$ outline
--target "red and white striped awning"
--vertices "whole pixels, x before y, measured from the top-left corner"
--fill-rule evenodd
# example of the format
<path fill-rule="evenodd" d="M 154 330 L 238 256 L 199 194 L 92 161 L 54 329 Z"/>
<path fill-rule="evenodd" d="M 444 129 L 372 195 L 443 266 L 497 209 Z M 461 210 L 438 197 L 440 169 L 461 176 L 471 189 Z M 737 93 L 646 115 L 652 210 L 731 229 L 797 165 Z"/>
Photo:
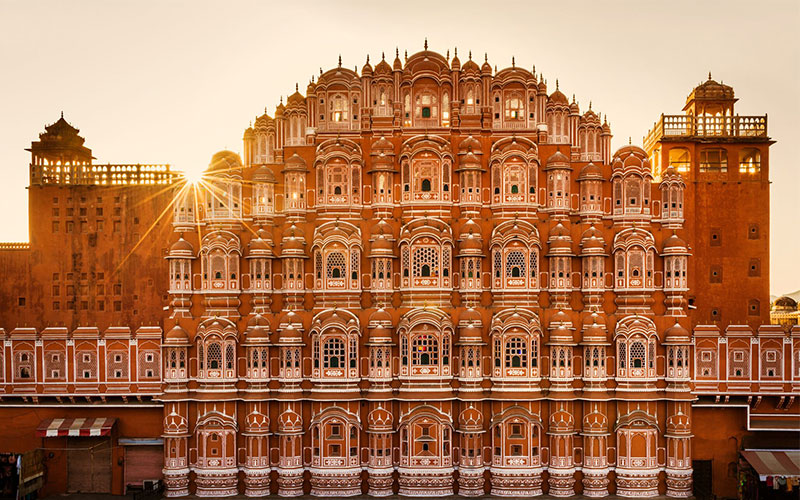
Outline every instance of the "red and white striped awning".
<path fill-rule="evenodd" d="M 117 418 L 55 418 L 43 420 L 36 429 L 37 436 L 42 437 L 73 436 L 104 436 L 109 435 Z"/>
<path fill-rule="evenodd" d="M 763 480 L 767 476 L 800 476 L 800 450 L 745 450 L 740 453 L 756 471 Z"/>

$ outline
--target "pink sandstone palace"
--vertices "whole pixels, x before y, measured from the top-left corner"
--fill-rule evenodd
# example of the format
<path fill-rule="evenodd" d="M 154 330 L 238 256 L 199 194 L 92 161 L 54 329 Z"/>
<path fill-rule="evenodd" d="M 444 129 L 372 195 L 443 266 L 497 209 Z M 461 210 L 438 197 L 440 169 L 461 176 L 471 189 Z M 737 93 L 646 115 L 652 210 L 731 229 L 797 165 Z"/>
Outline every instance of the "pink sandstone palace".
<path fill-rule="evenodd" d="M 424 51 L 352 70 L 339 63 L 281 102 L 272 116 L 261 114 L 244 132 L 243 155 L 224 150 L 213 155 L 203 180 L 191 182 L 165 165 L 97 164 L 75 128 L 62 117 L 30 145 L 30 242 L 0 247 L 0 420 L 0 452 L 43 450 L 44 492 L 123 492 L 149 481 L 161 481 L 167 497 L 282 496 L 496 496 L 690 497 L 701 481 L 718 496 L 736 497 L 744 442 L 765 434 L 797 438 L 800 427 L 800 329 L 769 326 L 769 145 L 766 117 L 734 114 L 734 90 L 710 78 L 691 91 L 682 114 L 660 116 L 642 144 L 613 149 L 607 118 L 513 61 L 508 67 Z"/>

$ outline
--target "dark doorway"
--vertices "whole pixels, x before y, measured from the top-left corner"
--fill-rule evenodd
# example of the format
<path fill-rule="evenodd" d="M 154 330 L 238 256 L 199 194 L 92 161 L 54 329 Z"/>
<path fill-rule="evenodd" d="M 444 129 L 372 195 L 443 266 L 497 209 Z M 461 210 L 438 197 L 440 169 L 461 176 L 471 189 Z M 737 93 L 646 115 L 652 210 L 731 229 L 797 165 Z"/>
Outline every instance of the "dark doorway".
<path fill-rule="evenodd" d="M 697 500 L 710 500 L 713 498 L 712 491 L 712 460 L 696 460 L 692 462 L 693 472 L 693 492 Z"/>

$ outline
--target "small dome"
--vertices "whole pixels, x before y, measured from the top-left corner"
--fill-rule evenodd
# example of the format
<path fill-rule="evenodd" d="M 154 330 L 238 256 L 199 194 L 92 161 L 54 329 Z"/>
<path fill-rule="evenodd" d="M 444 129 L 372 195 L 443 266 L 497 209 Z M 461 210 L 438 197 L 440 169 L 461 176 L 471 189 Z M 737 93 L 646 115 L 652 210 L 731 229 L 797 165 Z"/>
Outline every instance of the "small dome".
<path fill-rule="evenodd" d="M 291 409 L 288 409 L 279 415 L 279 429 L 283 432 L 292 432 L 294 433 L 303 431 L 302 417 L 297 413 Z"/>
<path fill-rule="evenodd" d="M 218 152 L 213 155 L 207 171 L 212 172 L 227 173 L 242 168 L 242 161 L 239 155 L 231 151 L 224 150 Z"/>
<path fill-rule="evenodd" d="M 569 158 L 559 151 L 558 151 L 547 159 L 544 170 L 562 169 L 568 170 L 572 169 Z"/>
<path fill-rule="evenodd" d="M 272 253 L 272 243 L 270 238 L 268 232 L 263 229 L 259 229 L 255 238 L 251 239 L 249 243 L 249 254 L 254 256 L 271 255 Z"/>
<path fill-rule="evenodd" d="M 458 149 L 460 154 L 464 154 L 470 152 L 481 154 L 482 147 L 480 141 L 471 135 L 469 135 L 463 140 L 459 143 Z"/>
<path fill-rule="evenodd" d="M 556 324 L 559 325 L 563 325 L 572 324 L 570 317 L 562 310 L 558 310 L 550 319 L 550 325 Z"/>
<path fill-rule="evenodd" d="M 563 105 L 568 106 L 569 102 L 567 98 L 561 91 L 557 89 L 549 96 L 549 101 L 555 104 Z"/>
<path fill-rule="evenodd" d="M 306 161 L 295 152 L 290 158 L 286 160 L 285 165 L 285 170 L 302 171 L 307 171 L 307 166 Z"/>
<path fill-rule="evenodd" d="M 169 257 L 176 258 L 194 258 L 195 254 L 194 253 L 193 246 L 181 236 L 176 242 L 171 245 L 169 252 Z"/>
<path fill-rule="evenodd" d="M 602 232 L 593 225 L 585 231 L 582 235 L 580 244 L 584 251 L 592 249 L 604 249 L 605 245 L 604 238 Z"/>
<path fill-rule="evenodd" d="M 481 230 L 480 226 L 472 219 L 468 219 L 462 226 L 460 230 L 459 237 L 460 240 L 464 240 L 468 238 L 482 240 Z"/>
<path fill-rule="evenodd" d="M 399 51 L 396 52 L 396 57 L 393 63 L 393 70 L 402 70 L 403 68 L 402 62 L 399 57 Z"/>
<path fill-rule="evenodd" d="M 376 75 L 387 74 L 391 73 L 392 69 L 390 65 L 386 61 L 384 56 L 375 68 L 374 73 Z"/>
<path fill-rule="evenodd" d="M 371 226 L 370 231 L 372 236 L 382 236 L 386 237 L 393 238 L 393 231 L 391 226 L 385 219 L 381 219 L 375 224 Z"/>
<path fill-rule="evenodd" d="M 247 324 L 247 328 L 255 327 L 259 326 L 264 327 L 264 326 L 269 327 L 269 322 L 260 314 L 255 314 L 248 320 Z"/>
<path fill-rule="evenodd" d="M 589 163 L 581 169 L 579 174 L 578 181 L 591 180 L 603 180 L 602 169 L 598 166 L 593 163 Z"/>
<path fill-rule="evenodd" d="M 787 296 L 783 296 L 777 299 L 776 299 L 773 306 L 777 309 L 787 310 L 792 311 L 797 310 L 797 302 L 791 297 Z"/>
<path fill-rule="evenodd" d="M 389 154 L 393 154 L 394 150 L 394 146 L 386 137 L 382 135 L 379 139 L 372 143 L 371 148 L 371 154 L 374 155 L 380 154 L 382 153 L 387 155 Z"/>
<path fill-rule="evenodd" d="M 690 343 L 691 341 L 690 335 L 688 331 L 676 321 L 676 323 L 672 326 L 667 329 L 664 334 L 664 343 Z"/>
<path fill-rule="evenodd" d="M 367 55 L 367 58 L 366 62 L 362 68 L 362 76 L 369 76 L 373 74 L 373 69 L 370 63 L 369 62 L 369 58 Z"/>
<path fill-rule="evenodd" d="M 367 417 L 367 425 L 369 430 L 375 432 L 387 432 L 392 430 L 393 416 L 389 411 L 379 406 L 370 412 Z"/>
<path fill-rule="evenodd" d="M 573 95 L 573 100 L 571 104 L 570 105 L 570 113 L 574 115 L 579 115 L 580 113 L 580 109 L 578 103 L 574 100 L 574 96 Z"/>
<path fill-rule="evenodd" d="M 256 314 L 248 320 L 245 332 L 246 334 L 246 341 L 249 342 L 268 340 L 269 336 L 269 323 L 261 314 Z"/>
<path fill-rule="evenodd" d="M 256 182 L 277 183 L 276 178 L 274 174 L 270 168 L 265 165 L 263 165 L 254 172 L 253 176 L 253 180 Z"/>
<path fill-rule="evenodd" d="M 478 325 L 482 324 L 482 317 L 479 311 L 471 307 L 470 307 L 460 314 L 459 319 L 459 323 L 478 324 Z"/>
<path fill-rule="evenodd" d="M 665 239 L 663 245 L 663 249 L 665 252 L 669 250 L 679 250 L 686 251 L 687 245 L 685 241 L 675 234 L 673 234 Z"/>
<path fill-rule="evenodd" d="M 594 312 L 584 317 L 582 326 L 584 343 L 607 343 L 607 334 L 605 321 L 601 315 L 595 312 Z"/>
<path fill-rule="evenodd" d="M 481 73 L 491 75 L 492 73 L 492 69 L 491 65 L 488 63 L 488 59 L 487 57 L 481 67 Z"/>
<path fill-rule="evenodd" d="M 279 341 L 282 343 L 301 343 L 303 339 L 302 332 L 293 326 L 291 324 L 280 330 L 279 337 Z"/>
<path fill-rule="evenodd" d="M 377 327 L 368 328 L 368 343 L 392 343 L 392 330 L 384 326 L 375 326 Z"/>
<path fill-rule="evenodd" d="M 617 150 L 612 159 L 613 171 L 624 170 L 622 171 L 632 170 L 636 171 L 643 175 L 650 175 L 650 165 L 645 151 L 638 146 L 628 145 Z"/>
<path fill-rule="evenodd" d="M 460 69 L 461 65 L 460 60 L 457 55 L 456 53 L 451 61 L 451 70 L 456 71 Z"/>
<path fill-rule="evenodd" d="M 377 237 L 372 240 L 370 246 L 370 250 L 374 252 L 376 251 L 387 252 L 393 252 L 394 248 L 392 241 L 382 235 Z"/>
<path fill-rule="evenodd" d="M 390 313 L 383 308 L 379 308 L 371 314 L 369 318 L 368 323 L 373 324 L 377 324 L 392 325 L 392 318 Z"/>
<path fill-rule="evenodd" d="M 165 343 L 187 343 L 190 341 L 188 333 L 179 325 L 177 323 L 173 328 L 168 331 L 165 336 Z"/>
<path fill-rule="evenodd" d="M 305 98 L 299 91 L 296 86 L 296 91 L 291 95 L 287 98 L 287 107 L 305 107 Z"/>
<path fill-rule="evenodd" d="M 471 406 L 463 410 L 459 416 L 459 430 L 463 432 L 483 432 L 483 416 L 481 411 Z"/>
<path fill-rule="evenodd" d="M 465 62 L 461 68 L 461 71 L 464 73 L 473 72 L 477 73 L 481 72 L 479 67 L 471 58 L 466 62 Z"/>

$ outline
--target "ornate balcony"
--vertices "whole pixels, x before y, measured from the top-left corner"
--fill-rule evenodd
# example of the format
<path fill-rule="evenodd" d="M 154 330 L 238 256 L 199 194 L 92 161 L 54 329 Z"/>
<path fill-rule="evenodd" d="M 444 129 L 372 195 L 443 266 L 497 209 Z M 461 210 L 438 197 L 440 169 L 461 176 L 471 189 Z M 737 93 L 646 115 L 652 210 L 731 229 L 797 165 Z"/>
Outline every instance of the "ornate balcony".
<path fill-rule="evenodd" d="M 655 143 L 663 137 L 698 137 L 767 138 L 767 115 L 759 116 L 703 116 L 681 115 L 662 115 L 646 136 L 644 143 L 645 149 L 649 151 Z"/>

